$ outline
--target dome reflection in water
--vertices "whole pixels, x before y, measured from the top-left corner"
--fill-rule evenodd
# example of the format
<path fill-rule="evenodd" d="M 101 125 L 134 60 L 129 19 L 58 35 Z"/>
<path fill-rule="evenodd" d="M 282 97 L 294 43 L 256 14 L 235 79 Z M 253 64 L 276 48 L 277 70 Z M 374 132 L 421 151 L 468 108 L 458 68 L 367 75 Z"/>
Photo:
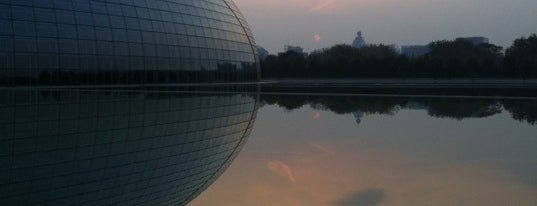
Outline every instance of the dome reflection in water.
<path fill-rule="evenodd" d="M 197 196 L 219 177 L 231 163 L 246 141 L 253 125 L 258 105 L 256 97 L 243 95 L 184 94 L 169 92 L 118 91 L 36 91 L 2 90 L 0 103 L 0 205 L 184 205 Z"/>

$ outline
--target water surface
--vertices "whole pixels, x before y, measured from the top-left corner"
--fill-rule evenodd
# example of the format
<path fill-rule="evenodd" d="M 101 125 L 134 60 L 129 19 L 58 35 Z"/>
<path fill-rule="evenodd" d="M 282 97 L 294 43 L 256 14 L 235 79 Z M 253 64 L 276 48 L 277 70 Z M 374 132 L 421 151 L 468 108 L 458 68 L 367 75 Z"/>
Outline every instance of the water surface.
<path fill-rule="evenodd" d="M 397 97 L 262 95 L 260 108 L 254 129 L 248 142 L 239 156 L 219 180 L 189 205 L 332 205 L 336 206 L 411 205 L 537 205 L 537 111 L 535 99 L 506 99 Z"/>
<path fill-rule="evenodd" d="M 254 122 L 259 100 L 251 95 L 203 93 L 182 93 L 175 90 L 147 90 L 139 88 L 117 89 L 42 89 L 38 90 L 14 89 L 0 90 L 0 179 L 0 206 L 35 205 L 130 205 L 185 205 L 201 193 L 222 174 L 240 151 L 247 139 Z"/>

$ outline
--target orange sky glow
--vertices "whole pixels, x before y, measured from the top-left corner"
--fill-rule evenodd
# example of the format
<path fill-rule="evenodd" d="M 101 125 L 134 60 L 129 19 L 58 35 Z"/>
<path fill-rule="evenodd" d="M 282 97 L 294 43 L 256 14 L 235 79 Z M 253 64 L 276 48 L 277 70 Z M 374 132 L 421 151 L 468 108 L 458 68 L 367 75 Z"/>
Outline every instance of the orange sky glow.
<path fill-rule="evenodd" d="M 466 205 L 534 205 L 537 201 L 537 191 L 529 186 L 517 181 L 512 176 L 497 169 L 486 165 L 452 164 L 436 164 L 432 162 L 424 163 L 425 159 L 411 156 L 405 154 L 382 151 L 341 151 L 337 152 L 326 149 L 331 147 L 337 150 L 337 146 L 324 143 L 312 143 L 293 150 L 300 155 L 286 156 L 279 160 L 274 160 L 252 157 L 240 157 L 215 186 L 205 192 L 206 197 L 202 200 L 194 201 L 192 205 L 250 205 L 311 206 L 341 205 L 354 195 L 368 190 L 377 190 L 383 193 L 384 198 L 379 205 L 458 205 L 461 201 Z M 248 171 L 249 175 L 240 171 Z"/>
<path fill-rule="evenodd" d="M 303 107 L 297 111 L 278 113 L 278 109 L 267 106 L 260 110 L 254 131 L 245 148 L 224 174 L 207 190 L 189 205 L 194 206 L 214 205 L 233 206 L 345 206 L 368 205 L 382 206 L 395 205 L 482 205 L 493 206 L 516 205 L 537 205 L 537 186 L 525 180 L 517 165 L 504 165 L 505 161 L 518 160 L 518 156 L 510 156 L 514 152 L 501 150 L 506 143 L 511 148 L 518 148 L 522 151 L 529 149 L 526 154 L 534 154 L 533 150 L 515 142 L 509 143 L 496 139 L 497 132 L 479 128 L 489 128 L 492 123 L 510 117 L 506 115 L 498 115 L 483 124 L 476 120 L 457 121 L 446 119 L 427 118 L 417 121 L 427 115 L 425 111 L 409 110 L 401 111 L 396 115 L 364 115 L 358 126 L 353 115 L 340 115 Z M 510 122 L 496 126 L 506 134 L 512 134 L 515 130 L 525 135 L 516 138 L 534 142 L 535 127 L 530 125 L 513 127 Z M 323 119 L 312 120 L 310 115 L 317 113 Z M 471 137 L 471 141 L 467 142 L 465 137 Z M 460 145 L 464 139 L 468 144 Z M 468 127 L 475 132 L 467 132 Z M 480 148 L 481 152 L 474 150 Z"/>
<path fill-rule="evenodd" d="M 499 0 L 400 0 L 234 0 L 245 15 L 254 33 L 257 43 L 267 49 L 272 53 L 283 51 L 283 44 L 289 44 L 303 46 L 308 52 L 338 44 L 345 43 L 350 44 L 354 38 L 357 31 L 362 29 L 366 42 L 402 45 L 425 44 L 435 40 L 451 39 L 464 36 L 484 36 L 489 38 L 491 42 L 505 47 L 510 45 L 514 39 L 537 32 L 537 24 L 533 23 L 537 16 L 537 0 L 515 0 L 511 1 Z M 323 41 L 319 43 L 310 39 L 315 33 L 323 37 Z"/>

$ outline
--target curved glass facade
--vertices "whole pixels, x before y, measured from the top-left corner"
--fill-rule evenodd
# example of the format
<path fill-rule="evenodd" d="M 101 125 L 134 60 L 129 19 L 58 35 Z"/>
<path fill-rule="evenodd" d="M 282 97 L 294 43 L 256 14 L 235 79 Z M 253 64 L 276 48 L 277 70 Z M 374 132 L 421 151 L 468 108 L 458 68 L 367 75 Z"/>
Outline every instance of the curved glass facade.
<path fill-rule="evenodd" d="M 259 78 L 257 57 L 254 40 L 246 22 L 232 0 L 0 0 L 0 86 L 78 85 L 145 84 L 157 84 L 207 82 L 253 81 Z"/>
<path fill-rule="evenodd" d="M 184 205 L 197 196 L 219 177 L 232 161 L 245 143 L 252 128 L 258 105 L 258 97 L 243 95 L 182 94 L 171 91 L 43 91 L 1 90 L 0 101 L 0 205 Z"/>

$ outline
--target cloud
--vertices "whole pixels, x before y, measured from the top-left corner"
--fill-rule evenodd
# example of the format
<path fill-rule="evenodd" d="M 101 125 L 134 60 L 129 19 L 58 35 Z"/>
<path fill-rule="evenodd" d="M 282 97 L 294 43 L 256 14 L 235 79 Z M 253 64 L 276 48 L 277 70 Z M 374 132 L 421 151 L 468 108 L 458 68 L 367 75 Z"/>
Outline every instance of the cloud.
<path fill-rule="evenodd" d="M 312 5 L 312 6 L 309 11 L 312 12 L 320 12 L 337 10 L 341 8 L 337 2 L 335 1 L 337 0 L 316 0 Z"/>
<path fill-rule="evenodd" d="M 323 154 L 334 155 L 337 153 L 332 149 L 324 145 L 316 143 L 309 143 L 310 146 L 317 151 Z"/>
<path fill-rule="evenodd" d="M 280 161 L 269 161 L 266 165 L 267 169 L 277 175 L 288 179 L 291 182 L 295 182 L 295 178 L 293 172 L 290 167 L 286 164 Z"/>
<path fill-rule="evenodd" d="M 289 5 L 294 6 L 313 13 L 326 12 L 328 12 L 340 9 L 340 4 L 341 0 L 289 0 L 285 1 L 282 1 Z"/>
<path fill-rule="evenodd" d="M 335 11 L 344 8 L 340 3 L 347 0 L 265 0 L 261 1 L 245 1 L 243 2 L 239 0 L 240 4 L 255 4 L 255 5 L 267 8 L 269 7 L 286 8 L 294 10 L 310 12 L 311 13 L 319 13 Z"/>

